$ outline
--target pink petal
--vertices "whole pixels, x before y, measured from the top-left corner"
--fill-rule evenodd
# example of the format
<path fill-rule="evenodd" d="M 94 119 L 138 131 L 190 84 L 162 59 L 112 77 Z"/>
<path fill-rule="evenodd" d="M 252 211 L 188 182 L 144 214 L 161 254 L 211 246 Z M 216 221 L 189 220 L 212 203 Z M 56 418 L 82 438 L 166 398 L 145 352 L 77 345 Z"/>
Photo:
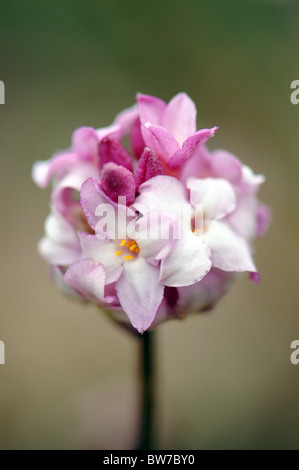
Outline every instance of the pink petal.
<path fill-rule="evenodd" d="M 74 131 L 72 138 L 72 146 L 75 151 L 79 155 L 84 159 L 96 159 L 98 151 L 98 144 L 99 140 L 96 132 L 93 128 L 89 127 L 81 127 Z"/>
<path fill-rule="evenodd" d="M 199 281 L 208 273 L 211 268 L 211 262 L 209 258 L 209 248 L 203 243 L 201 238 L 195 235 L 190 230 L 182 239 L 178 240 L 168 256 L 161 261 L 161 274 L 160 279 L 164 285 L 174 287 L 187 286 L 195 283 Z"/>
<path fill-rule="evenodd" d="M 126 203 L 129 207 L 134 201 L 135 197 L 135 182 L 132 172 L 122 166 L 117 165 L 113 163 L 107 163 L 104 167 L 101 179 L 100 186 L 106 195 L 113 201 L 117 203 L 120 196 L 126 198 Z"/>
<path fill-rule="evenodd" d="M 85 258 L 90 258 L 94 261 L 100 263 L 103 267 L 105 271 L 105 284 L 109 284 L 116 281 L 120 277 L 122 270 L 121 264 L 123 260 L 115 255 L 116 251 L 115 243 L 112 241 L 107 239 L 99 240 L 96 235 L 92 235 L 84 233 L 79 233 L 80 242 L 84 259 Z"/>
<path fill-rule="evenodd" d="M 73 152 L 65 152 L 58 154 L 46 161 L 38 161 L 33 164 L 32 171 L 32 178 L 39 187 L 44 188 L 49 184 L 51 177 L 55 176 L 57 179 L 61 179 L 69 169 L 80 161 L 80 157 Z"/>
<path fill-rule="evenodd" d="M 238 183 L 242 177 L 242 166 L 239 160 L 233 155 L 223 150 L 217 150 L 212 153 L 210 157 L 211 170 L 214 177 L 227 179 L 229 181 L 234 184 Z"/>
<path fill-rule="evenodd" d="M 178 168 L 185 164 L 194 154 L 198 149 L 198 147 L 206 143 L 209 138 L 213 137 L 218 127 L 215 127 L 211 129 L 203 129 L 198 131 L 189 137 L 183 144 L 181 149 L 178 149 L 176 153 L 171 157 L 167 163 L 170 168 Z"/>
<path fill-rule="evenodd" d="M 166 103 L 158 98 L 152 96 L 139 94 L 137 97 L 137 102 L 141 125 L 141 131 L 142 135 L 145 145 L 156 153 L 159 149 L 159 145 L 157 144 L 156 139 L 152 134 L 144 125 L 147 123 L 154 125 L 160 125 L 162 122 L 163 116 L 166 109 Z"/>
<path fill-rule="evenodd" d="M 260 274 L 257 272 L 250 272 L 249 275 L 250 280 L 255 283 L 259 283 L 260 279 Z"/>
<path fill-rule="evenodd" d="M 236 199 L 234 191 L 230 183 L 223 179 L 217 179 L 209 178 L 203 179 L 193 178 L 189 178 L 186 185 L 190 190 L 190 200 L 193 205 L 202 205 L 204 216 L 208 219 L 220 219 L 234 210 L 236 206 Z"/>
<path fill-rule="evenodd" d="M 139 119 L 136 119 L 134 123 L 132 128 L 131 137 L 131 147 L 134 154 L 138 159 L 140 158 L 142 154 L 145 147 L 141 131 L 141 124 Z"/>
<path fill-rule="evenodd" d="M 159 175 L 164 175 L 165 173 L 164 169 L 161 163 L 155 155 L 150 149 L 146 148 L 145 149 L 139 161 L 136 171 L 135 176 L 136 188 L 138 189 L 141 184 L 153 177 Z"/>
<path fill-rule="evenodd" d="M 98 139 L 99 142 L 103 139 L 109 136 L 113 137 L 114 139 L 121 138 L 122 136 L 122 131 L 120 127 L 116 124 L 112 123 L 114 124 L 109 125 L 109 126 L 96 129 L 96 132 Z"/>
<path fill-rule="evenodd" d="M 56 285 L 59 289 L 62 292 L 69 297 L 75 300 L 80 301 L 80 299 L 82 303 L 82 298 L 77 291 L 64 281 L 64 273 L 65 273 L 64 269 L 59 266 L 56 266 L 50 265 L 50 275 L 51 279 Z"/>
<path fill-rule="evenodd" d="M 149 133 L 151 137 L 150 139 L 146 138 L 147 134 L 143 132 L 144 141 L 149 148 L 158 156 L 164 161 L 167 162 L 179 149 L 179 145 L 175 139 L 169 131 L 165 128 L 157 125 L 153 125 L 148 121 L 144 126 Z"/>
<path fill-rule="evenodd" d="M 133 170 L 132 159 L 126 150 L 119 141 L 106 137 L 100 142 L 99 149 L 100 169 L 102 169 L 105 164 L 111 162 L 124 167 L 131 171 Z"/>
<path fill-rule="evenodd" d="M 178 316 L 183 315 L 183 316 L 189 313 L 199 313 L 211 309 L 230 289 L 237 276 L 236 274 L 223 271 L 212 267 L 208 274 L 198 283 L 188 286 L 178 288 L 178 294 L 179 296 L 175 312 Z"/>
<path fill-rule="evenodd" d="M 247 194 L 248 195 L 255 195 L 257 192 L 261 184 L 265 181 L 265 177 L 261 174 L 257 175 L 253 173 L 252 169 L 246 165 L 242 165 L 242 178 L 238 186 L 239 190 L 241 191 L 243 195 Z"/>
<path fill-rule="evenodd" d="M 117 115 L 113 123 L 113 125 L 118 126 L 119 130 L 117 133 L 117 138 L 120 139 L 131 130 L 134 123 L 138 117 L 138 112 L 137 107 L 138 106 L 134 105 L 133 106 L 122 111 Z"/>
<path fill-rule="evenodd" d="M 83 183 L 80 193 L 80 200 L 81 206 L 91 228 L 95 230 L 99 219 L 96 215 L 96 211 L 97 207 L 101 204 L 111 206 L 117 214 L 117 206 L 102 190 L 98 182 L 94 178 L 90 178 Z"/>
<path fill-rule="evenodd" d="M 142 94 L 138 94 L 137 97 L 138 112 L 140 117 L 141 123 L 146 124 L 144 123 L 149 122 L 152 124 L 158 125 L 162 124 L 162 120 L 167 106 L 164 101 L 156 97 Z"/>
<path fill-rule="evenodd" d="M 179 93 L 170 101 L 165 111 L 162 123 L 165 128 L 171 133 L 179 144 L 181 146 L 186 139 L 196 132 L 196 108 L 192 100 L 184 93 Z"/>
<path fill-rule="evenodd" d="M 116 283 L 116 290 L 121 305 L 133 326 L 141 333 L 150 327 L 155 317 L 157 310 L 163 299 L 164 286 L 159 281 L 159 269 L 151 265 L 139 256 L 134 260 L 128 260 L 124 262 L 122 275 Z"/>
<path fill-rule="evenodd" d="M 204 234 L 204 240 L 206 244 L 208 244 L 211 250 L 211 257 L 213 266 L 226 271 L 233 271 L 238 272 L 249 271 L 255 272 L 257 271 L 252 259 L 247 242 L 233 232 L 225 223 L 217 221 L 211 221 L 207 230 Z"/>
<path fill-rule="evenodd" d="M 233 212 L 229 214 L 226 220 L 228 221 L 229 225 L 233 230 L 235 232 L 243 238 L 247 240 L 251 240 L 256 237 L 257 223 L 257 219 L 256 215 L 257 211 L 257 201 L 255 197 L 251 195 L 239 195 L 237 199 L 237 204 L 236 208 Z"/>
<path fill-rule="evenodd" d="M 262 237 L 266 234 L 271 223 L 272 217 L 272 213 L 270 208 L 267 204 L 259 203 L 257 209 L 257 237 Z"/>
<path fill-rule="evenodd" d="M 105 271 L 102 266 L 91 259 L 84 259 L 71 265 L 66 272 L 64 276 L 64 280 L 81 294 L 85 299 L 95 302 L 104 302 Z"/>
<path fill-rule="evenodd" d="M 59 183 L 52 194 L 52 207 L 58 212 L 74 227 L 80 227 L 82 224 L 82 211 L 79 200 L 79 193 L 82 185 L 90 176 L 98 177 L 99 175 L 97 168 L 90 163 L 82 163 L 75 166 Z"/>
<path fill-rule="evenodd" d="M 82 186 L 80 194 L 80 200 L 81 206 L 89 224 L 96 232 L 98 238 L 103 239 L 108 238 L 112 239 L 119 238 L 126 238 L 127 234 L 127 225 L 130 219 L 135 218 L 135 211 L 124 205 L 125 201 L 120 201 L 122 204 L 117 204 L 110 199 L 102 190 L 98 182 L 93 178 L 89 178 Z M 107 227 L 102 228 L 105 221 L 107 222 Z"/>

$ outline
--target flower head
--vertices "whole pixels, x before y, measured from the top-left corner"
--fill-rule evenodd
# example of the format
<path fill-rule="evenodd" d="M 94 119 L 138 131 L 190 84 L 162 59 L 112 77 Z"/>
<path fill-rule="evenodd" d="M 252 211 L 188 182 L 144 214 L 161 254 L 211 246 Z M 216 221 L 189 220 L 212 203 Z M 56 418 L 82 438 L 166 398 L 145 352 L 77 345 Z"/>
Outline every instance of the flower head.
<path fill-rule="evenodd" d="M 228 290 L 240 273 L 247 271 L 256 283 L 259 277 L 252 255 L 252 241 L 266 233 L 270 220 L 270 209 L 257 201 L 257 192 L 265 177 L 255 174 L 232 155 L 222 150 L 209 152 L 205 144 L 218 128 L 196 130 L 196 107 L 186 93 L 179 93 L 167 104 L 158 98 L 146 95 L 137 95 L 137 105 L 119 114 L 111 125 L 104 129 L 80 128 L 74 132 L 71 149 L 56 155 L 46 162 L 36 162 L 33 167 L 33 178 L 40 187 L 44 187 L 52 180 L 51 212 L 45 224 L 45 235 L 39 243 L 39 251 L 51 266 L 52 277 L 60 289 L 76 298 L 98 305 L 120 322 L 129 322 L 140 333 L 164 321 L 211 309 Z M 131 143 L 129 149 L 124 144 L 124 138 Z"/>

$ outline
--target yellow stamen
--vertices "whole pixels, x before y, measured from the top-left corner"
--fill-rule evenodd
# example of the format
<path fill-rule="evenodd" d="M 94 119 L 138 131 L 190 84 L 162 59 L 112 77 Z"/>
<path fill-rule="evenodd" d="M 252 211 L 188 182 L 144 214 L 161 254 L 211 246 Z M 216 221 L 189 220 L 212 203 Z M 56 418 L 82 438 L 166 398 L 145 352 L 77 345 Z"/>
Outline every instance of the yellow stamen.
<path fill-rule="evenodd" d="M 118 256 L 122 253 L 122 250 L 120 250 L 116 252 L 115 255 Z"/>
<path fill-rule="evenodd" d="M 122 259 L 126 260 L 133 259 L 133 256 L 129 255 L 130 256 L 126 256 Z"/>
<path fill-rule="evenodd" d="M 131 250 L 129 251 L 136 251 L 137 245 L 135 242 L 133 245 L 131 245 L 129 249 Z"/>

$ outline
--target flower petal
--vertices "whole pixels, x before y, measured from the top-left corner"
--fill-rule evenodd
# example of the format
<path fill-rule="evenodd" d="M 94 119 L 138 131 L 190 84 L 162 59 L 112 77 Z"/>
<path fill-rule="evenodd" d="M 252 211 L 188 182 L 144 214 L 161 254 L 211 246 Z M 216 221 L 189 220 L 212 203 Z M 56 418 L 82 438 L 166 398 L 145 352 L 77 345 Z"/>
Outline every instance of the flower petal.
<path fill-rule="evenodd" d="M 106 238 L 115 239 L 122 239 L 127 237 L 127 225 L 131 219 L 135 217 L 135 211 L 125 206 L 125 200 L 120 200 L 120 204 L 117 204 L 110 199 L 101 189 L 99 183 L 93 178 L 89 178 L 82 186 L 80 194 L 80 200 L 82 209 L 89 224 L 96 233 L 97 237 L 100 239 Z"/>
<path fill-rule="evenodd" d="M 121 305 L 133 326 L 141 333 L 150 327 L 155 317 L 157 310 L 163 299 L 164 286 L 159 281 L 159 269 L 146 262 L 141 256 L 133 260 L 127 260 L 123 266 L 123 272 L 116 284 L 116 290 Z"/>
<path fill-rule="evenodd" d="M 208 178 L 204 179 L 192 178 L 188 178 L 186 185 L 189 190 L 190 188 L 190 200 L 193 205 L 202 205 L 204 216 L 208 219 L 219 219 L 232 212 L 236 206 L 236 199 L 234 191 L 230 183 L 223 179 L 218 179 Z"/>
<path fill-rule="evenodd" d="M 195 153 L 199 149 L 197 148 L 205 143 L 212 137 L 213 137 L 218 127 L 215 127 L 211 129 L 202 129 L 198 131 L 192 135 L 183 143 L 182 148 L 179 148 L 173 156 L 169 159 L 167 163 L 170 168 L 178 168 L 184 165 Z"/>
<path fill-rule="evenodd" d="M 87 162 L 76 165 L 58 184 L 52 194 L 52 207 L 54 211 L 58 212 L 74 227 L 78 227 L 82 226 L 83 218 L 82 210 L 79 199 L 79 195 L 82 184 L 91 176 L 98 177 L 99 172 L 95 166 Z"/>
<path fill-rule="evenodd" d="M 161 261 L 161 273 L 160 280 L 167 286 L 177 287 L 190 285 L 199 281 L 208 273 L 211 268 L 211 262 L 209 256 L 209 248 L 202 242 L 202 238 L 193 234 L 190 230 L 182 239 L 178 240 L 168 256 Z"/>
<path fill-rule="evenodd" d="M 227 180 L 234 184 L 238 183 L 242 177 L 242 166 L 240 161 L 233 155 L 223 150 L 215 150 L 210 156 L 209 160 L 209 164 L 211 169 L 212 175 L 217 178 L 222 178 Z"/>
<path fill-rule="evenodd" d="M 64 276 L 64 280 L 71 286 L 77 290 L 84 298 L 94 302 L 104 302 L 105 271 L 102 266 L 91 259 L 85 259 L 73 264 L 69 267 Z"/>
<path fill-rule="evenodd" d="M 140 195 L 135 199 L 134 207 L 142 213 L 144 207 L 149 212 L 153 212 L 158 211 L 167 213 L 172 212 L 180 211 L 182 205 L 189 204 L 187 197 L 187 191 L 183 184 L 176 178 L 166 175 L 157 175 L 144 183 L 139 187 Z"/>
<path fill-rule="evenodd" d="M 250 272 L 249 275 L 249 279 L 256 284 L 259 283 L 260 279 L 260 274 L 257 272 Z"/>
<path fill-rule="evenodd" d="M 65 272 L 64 269 L 59 266 L 50 265 L 50 275 L 51 279 L 56 285 L 63 294 L 73 299 L 73 300 L 82 301 L 83 299 L 75 289 L 65 282 L 64 277 Z"/>
<path fill-rule="evenodd" d="M 170 132 L 179 144 L 181 146 L 186 139 L 196 132 L 196 108 L 193 102 L 187 94 L 183 93 L 179 93 L 170 101 L 165 111 L 162 123 L 165 128 Z"/>
<path fill-rule="evenodd" d="M 94 178 L 90 178 L 83 183 L 80 193 L 80 200 L 83 211 L 87 219 L 90 226 L 95 230 L 98 222 L 99 218 L 96 214 L 96 210 L 101 204 L 111 206 L 117 212 L 117 204 L 112 201 L 102 190 L 98 182 Z"/>
<path fill-rule="evenodd" d="M 176 227 L 177 221 L 175 217 L 170 214 L 161 213 L 157 211 L 157 212 L 149 214 L 149 216 L 145 215 L 137 219 L 134 225 L 134 231 L 128 231 L 128 235 L 137 242 L 141 255 L 145 258 L 149 258 L 152 260 L 160 260 L 167 255 L 176 241 L 172 235 L 178 232 Z"/>
<path fill-rule="evenodd" d="M 99 138 L 95 130 L 91 127 L 80 127 L 74 131 L 72 138 L 72 146 L 77 154 L 81 156 L 84 159 L 95 159 L 97 158 Z"/>
<path fill-rule="evenodd" d="M 55 155 L 50 159 L 45 161 L 37 161 L 33 164 L 32 171 L 32 178 L 35 183 L 41 188 L 45 188 L 49 183 L 51 178 L 55 175 L 57 179 L 61 179 L 70 168 L 75 165 L 80 161 L 80 157 L 76 153 L 69 151 L 70 152 L 65 152 Z"/>
<path fill-rule="evenodd" d="M 47 218 L 45 224 L 45 236 L 39 241 L 38 248 L 39 252 L 50 264 L 64 266 L 76 262 L 80 258 L 81 252 L 79 241 L 73 228 L 59 214 L 51 213 Z"/>
<path fill-rule="evenodd" d="M 163 116 L 167 106 L 164 101 L 156 97 L 148 95 L 142 94 L 137 94 L 137 100 L 138 110 L 141 122 L 141 123 L 146 124 L 144 123 L 149 122 L 152 124 L 158 125 L 162 124 Z"/>
<path fill-rule="evenodd" d="M 84 258 L 92 258 L 96 262 L 100 263 L 104 267 L 106 279 L 105 280 L 105 284 L 109 284 L 116 281 L 121 274 L 122 270 L 121 265 L 122 261 L 121 258 L 116 256 L 116 252 L 115 243 L 110 240 L 106 239 L 100 240 L 94 235 L 83 233 L 79 233 L 80 242 Z"/>
<path fill-rule="evenodd" d="M 130 206 L 134 202 L 135 196 L 135 181 L 132 173 L 128 169 L 118 165 L 114 163 L 108 163 L 104 166 L 100 186 L 100 187 L 109 198 L 117 204 L 119 197 L 124 197 L 126 205 Z"/>
<path fill-rule="evenodd" d="M 226 219 L 231 229 L 240 236 L 248 241 L 253 239 L 256 235 L 257 227 L 257 201 L 255 197 L 248 195 L 242 196 L 238 196 L 236 209 L 231 213 L 230 213 Z"/>
<path fill-rule="evenodd" d="M 157 125 L 153 125 L 149 122 L 144 124 L 145 131 L 147 129 L 152 136 L 150 140 L 145 138 L 145 136 L 143 135 L 146 145 L 158 156 L 166 163 L 180 148 L 178 143 L 169 131 L 165 128 Z"/>
<path fill-rule="evenodd" d="M 164 175 L 165 173 L 164 169 L 161 163 L 155 155 L 149 148 L 145 148 L 139 161 L 136 171 L 135 176 L 136 186 L 137 190 L 141 184 L 146 181 L 158 175 Z"/>
<path fill-rule="evenodd" d="M 120 139 L 127 133 L 130 131 L 134 123 L 138 117 L 138 110 L 136 105 L 134 105 L 129 108 L 127 108 L 119 113 L 116 117 L 113 123 L 113 125 L 117 126 L 119 129 L 117 133 L 117 138 Z"/>
<path fill-rule="evenodd" d="M 246 271 L 255 272 L 257 271 L 252 259 L 247 242 L 234 233 L 225 223 L 215 220 L 210 222 L 208 229 L 204 234 L 204 240 L 209 246 L 211 250 L 211 257 L 213 266 L 226 271 L 230 271 L 241 272 Z"/>
<path fill-rule="evenodd" d="M 242 193 L 242 194 L 255 195 L 257 192 L 261 184 L 265 181 L 265 177 L 263 175 L 259 174 L 258 175 L 254 174 L 251 168 L 246 165 L 242 165 L 242 178 L 240 183 L 239 184 L 239 188 Z"/>
<path fill-rule="evenodd" d="M 99 152 L 100 168 L 101 170 L 106 163 L 112 162 L 116 164 L 124 167 L 131 171 L 133 170 L 132 159 L 129 154 L 120 142 L 114 139 L 107 137 L 102 139 L 99 145 Z"/>
<path fill-rule="evenodd" d="M 272 213 L 270 208 L 267 204 L 259 203 L 257 209 L 257 234 L 256 232 L 257 237 L 263 237 L 266 233 L 268 229 L 271 222 L 272 217 Z"/>
<path fill-rule="evenodd" d="M 190 313 L 198 313 L 209 310 L 214 307 L 217 302 L 228 292 L 238 275 L 235 273 L 226 272 L 212 267 L 208 274 L 198 283 L 188 286 L 182 287 L 178 289 L 178 300 L 175 312 L 179 316 L 184 316 Z"/>
<path fill-rule="evenodd" d="M 141 131 L 141 124 L 139 119 L 136 119 L 134 123 L 132 128 L 131 137 L 131 147 L 134 155 L 139 159 L 141 156 L 145 147 Z"/>

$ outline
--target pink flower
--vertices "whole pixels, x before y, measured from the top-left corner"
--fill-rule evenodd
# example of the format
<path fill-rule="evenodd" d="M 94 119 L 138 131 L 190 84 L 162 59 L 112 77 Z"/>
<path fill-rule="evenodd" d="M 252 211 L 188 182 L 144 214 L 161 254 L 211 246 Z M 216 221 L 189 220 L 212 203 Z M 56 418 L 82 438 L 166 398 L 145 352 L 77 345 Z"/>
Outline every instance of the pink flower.
<path fill-rule="evenodd" d="M 172 99 L 168 105 L 163 101 L 156 97 L 145 95 L 138 95 L 137 102 L 141 125 L 141 131 L 145 145 L 149 148 L 167 165 L 169 169 L 177 169 L 187 162 L 208 139 L 213 136 L 217 129 L 217 126 L 210 129 L 203 129 L 196 132 L 196 109 L 192 100 L 184 93 L 180 93 Z"/>
<path fill-rule="evenodd" d="M 179 93 L 167 104 L 158 98 L 146 95 L 138 95 L 137 105 L 119 114 L 109 127 L 97 130 L 83 127 L 74 132 L 71 149 L 55 156 L 46 162 L 37 162 L 33 167 L 33 178 L 40 187 L 44 187 L 52 180 L 51 211 L 45 225 L 45 235 L 39 243 L 39 251 L 50 265 L 53 280 L 63 292 L 84 302 L 92 302 L 107 312 L 117 321 L 131 324 L 140 333 L 171 318 L 179 318 L 213 308 L 240 274 L 247 271 L 254 283 L 260 279 L 252 257 L 253 241 L 266 233 L 271 217 L 269 208 L 257 200 L 257 192 L 264 179 L 263 175 L 256 175 L 235 157 L 224 150 L 209 152 L 205 144 L 218 128 L 196 130 L 196 107 L 185 93 Z M 130 149 L 124 145 L 124 137 L 130 142 Z"/>
<path fill-rule="evenodd" d="M 169 176 L 157 176 L 144 183 L 140 188 L 140 194 L 135 202 L 134 207 L 141 211 L 145 209 L 151 214 L 158 206 L 160 213 L 165 211 L 165 216 L 169 215 L 175 200 L 175 210 L 181 221 L 177 220 L 177 225 L 180 226 L 180 238 L 173 247 L 170 252 L 161 262 L 161 274 L 160 279 L 165 285 L 175 287 L 192 285 L 201 280 L 210 270 L 212 266 L 230 272 L 256 271 L 251 255 L 249 246 L 244 239 L 234 232 L 229 223 L 228 217 L 236 208 L 236 197 L 232 186 L 227 180 L 207 178 L 203 179 L 195 178 L 189 178 L 185 186 L 178 180 Z M 203 224 L 197 229 L 192 222 L 198 216 L 197 211 L 203 209 Z M 186 206 L 190 207 L 189 211 L 184 210 Z"/>
<path fill-rule="evenodd" d="M 63 177 L 73 171 L 75 167 L 83 163 L 88 163 L 98 168 L 100 164 L 99 159 L 99 146 L 102 141 L 106 139 L 112 138 L 119 142 L 128 131 L 132 128 L 133 124 L 137 117 L 137 107 L 133 106 L 118 115 L 110 126 L 96 130 L 90 127 L 82 127 L 73 132 L 71 149 L 54 155 L 50 160 L 44 161 L 38 161 L 34 163 L 32 171 L 32 178 L 39 187 L 44 188 L 49 184 L 51 178 L 55 180 L 55 183 L 59 182 Z"/>

